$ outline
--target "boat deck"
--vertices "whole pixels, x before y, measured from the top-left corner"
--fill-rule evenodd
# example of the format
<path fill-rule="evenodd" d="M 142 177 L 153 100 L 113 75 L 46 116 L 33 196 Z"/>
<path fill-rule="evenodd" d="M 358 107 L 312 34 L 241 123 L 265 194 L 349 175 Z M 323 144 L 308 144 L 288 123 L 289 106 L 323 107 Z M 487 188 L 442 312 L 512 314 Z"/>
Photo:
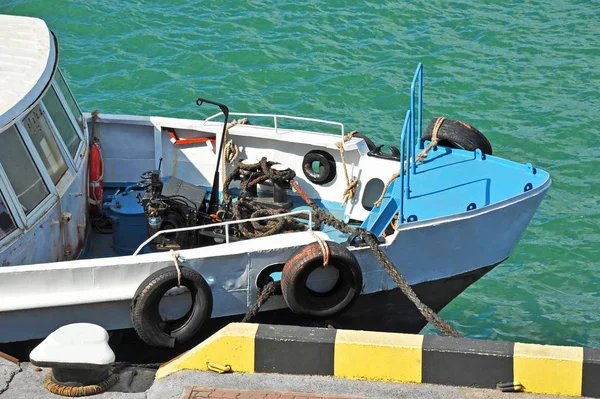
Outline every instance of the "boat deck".
<path fill-rule="evenodd" d="M 85 249 L 80 258 L 85 259 L 104 258 L 124 255 L 114 251 L 114 247 L 113 236 L 110 229 L 102 230 L 92 227 L 91 232 L 88 237 Z M 326 233 L 332 241 L 339 243 L 347 242 L 349 234 L 341 232 L 330 226 L 322 224 L 320 231 Z M 329 212 L 338 219 L 343 219 L 343 209 L 337 204 L 328 204 L 326 205 L 320 204 Z M 113 185 L 109 185 L 105 192 L 105 199 L 108 198 L 120 189 L 124 189 L 124 187 Z M 309 210 L 310 206 L 305 205 L 293 207 L 290 212 Z M 295 204 L 299 204 L 303 201 L 298 197 L 293 197 Z M 150 251 L 147 246 L 143 252 Z"/>

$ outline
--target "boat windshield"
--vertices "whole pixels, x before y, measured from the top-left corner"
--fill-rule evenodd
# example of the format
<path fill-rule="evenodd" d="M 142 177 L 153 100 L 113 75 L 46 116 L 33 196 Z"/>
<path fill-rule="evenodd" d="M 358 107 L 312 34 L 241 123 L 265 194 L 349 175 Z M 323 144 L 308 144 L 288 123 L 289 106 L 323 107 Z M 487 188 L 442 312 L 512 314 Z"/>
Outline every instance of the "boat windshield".
<path fill-rule="evenodd" d="M 83 118 L 82 113 L 70 89 L 67 84 L 62 72 L 58 68 L 58 72 L 55 76 L 55 81 L 60 91 L 64 97 L 68 106 L 70 110 L 77 122 L 81 130 L 84 131 L 83 126 Z M 65 142 L 69 142 L 66 139 Z"/>
<path fill-rule="evenodd" d="M 7 207 L 3 196 L 0 193 L 0 240 L 2 239 L 15 230 L 16 226 L 14 220 L 11 215 Z"/>
<path fill-rule="evenodd" d="M 15 126 L 12 126 L 0 134 L 0 162 L 21 205 L 26 215 L 27 215 L 49 195 L 49 191 L 44 182 L 25 144 L 19 134 Z"/>
<path fill-rule="evenodd" d="M 71 156 L 74 158 L 77 152 L 81 140 L 77 133 L 73 124 L 66 111 L 63 107 L 55 90 L 54 87 L 51 86 L 45 95 L 42 101 L 46 108 L 56 128 L 64 142 Z"/>
<path fill-rule="evenodd" d="M 54 183 L 56 184 L 68 169 L 50 125 L 39 104 L 38 103 L 23 121 L 23 125 L 27 131 L 37 151 Z"/>

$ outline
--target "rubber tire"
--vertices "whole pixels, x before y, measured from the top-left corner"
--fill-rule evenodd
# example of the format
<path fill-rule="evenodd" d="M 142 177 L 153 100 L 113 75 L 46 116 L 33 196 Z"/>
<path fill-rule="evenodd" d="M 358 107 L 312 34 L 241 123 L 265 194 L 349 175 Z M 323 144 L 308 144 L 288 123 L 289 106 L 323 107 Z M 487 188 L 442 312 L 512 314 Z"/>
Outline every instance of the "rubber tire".
<path fill-rule="evenodd" d="M 479 130 L 468 124 L 457 120 L 445 119 L 439 129 L 438 134 L 439 145 L 447 147 L 462 149 L 469 151 L 473 151 L 479 149 L 485 154 L 492 155 L 492 146 L 488 140 Z M 434 126 L 436 122 L 439 118 L 433 118 L 422 137 L 422 141 L 431 140 Z"/>
<path fill-rule="evenodd" d="M 320 185 L 326 184 L 332 181 L 336 175 L 336 164 L 334 159 L 328 152 L 317 150 L 312 150 L 305 155 L 302 162 L 303 173 L 307 179 L 313 183 Z M 322 166 L 317 174 L 312 168 L 312 162 L 319 161 Z"/>
<path fill-rule="evenodd" d="M 181 285 L 186 287 L 190 291 L 192 298 L 192 306 L 185 316 L 169 324 L 162 322 L 159 311 L 159 304 L 164 294 L 169 290 L 177 286 L 177 270 L 173 267 L 167 267 L 154 272 L 141 283 L 134 296 L 131 306 L 131 317 L 133 326 L 138 335 L 146 344 L 155 347 L 173 348 L 177 344 L 187 341 L 196 335 L 211 315 L 213 307 L 213 299 L 211 290 L 202 275 L 188 267 L 181 267 Z"/>
<path fill-rule="evenodd" d="M 362 290 L 363 279 L 361 267 L 353 254 L 346 247 L 334 242 L 327 242 L 330 253 L 329 264 L 339 271 L 338 283 L 328 293 L 317 293 L 309 289 L 306 284 L 309 276 L 314 270 L 323 265 L 323 254 L 318 243 L 314 242 L 300 250 L 285 264 L 282 275 L 281 286 L 284 298 L 288 306 L 294 313 L 315 318 L 328 318 L 343 312 L 358 298 Z"/>

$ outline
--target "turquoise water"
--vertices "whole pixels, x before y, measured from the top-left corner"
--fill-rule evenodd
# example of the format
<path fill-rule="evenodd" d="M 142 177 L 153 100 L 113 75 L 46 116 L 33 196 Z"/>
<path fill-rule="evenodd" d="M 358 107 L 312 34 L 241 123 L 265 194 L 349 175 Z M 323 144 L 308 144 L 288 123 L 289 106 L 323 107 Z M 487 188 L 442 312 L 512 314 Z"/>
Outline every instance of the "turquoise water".
<path fill-rule="evenodd" d="M 60 38 L 61 65 L 83 109 L 111 113 L 198 117 L 194 99 L 201 96 L 224 102 L 234 111 L 280 113 L 338 120 L 351 129 L 358 129 L 380 143 L 392 144 L 398 141 L 403 116 L 408 106 L 410 79 L 419 60 L 425 64 L 425 119 L 440 115 L 469 122 L 486 134 L 494 147 L 494 154 L 521 162 L 529 162 L 550 172 L 554 184 L 512 257 L 465 292 L 442 311 L 442 316 L 468 337 L 600 347 L 600 129 L 597 124 L 600 111 L 600 4 L 596 1 L 551 0 L 543 1 L 458 1 L 375 2 L 355 1 L 250 1 L 202 2 L 182 1 L 25 1 L 5 0 L 0 3 L 0 13 L 43 17 Z"/>

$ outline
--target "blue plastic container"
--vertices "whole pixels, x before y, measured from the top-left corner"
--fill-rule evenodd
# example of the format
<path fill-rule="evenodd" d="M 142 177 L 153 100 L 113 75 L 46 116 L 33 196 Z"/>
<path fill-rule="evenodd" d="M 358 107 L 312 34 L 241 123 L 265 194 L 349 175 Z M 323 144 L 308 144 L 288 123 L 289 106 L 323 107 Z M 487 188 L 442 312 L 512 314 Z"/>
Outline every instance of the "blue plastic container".
<path fill-rule="evenodd" d="M 148 237 L 148 231 L 147 222 L 143 207 L 138 202 L 137 195 L 140 191 L 133 191 L 138 186 L 130 186 L 123 191 L 116 194 L 113 198 L 108 207 L 108 216 L 112 222 L 113 251 L 119 255 L 131 255 Z M 147 252 L 146 249 L 141 252 Z"/>

